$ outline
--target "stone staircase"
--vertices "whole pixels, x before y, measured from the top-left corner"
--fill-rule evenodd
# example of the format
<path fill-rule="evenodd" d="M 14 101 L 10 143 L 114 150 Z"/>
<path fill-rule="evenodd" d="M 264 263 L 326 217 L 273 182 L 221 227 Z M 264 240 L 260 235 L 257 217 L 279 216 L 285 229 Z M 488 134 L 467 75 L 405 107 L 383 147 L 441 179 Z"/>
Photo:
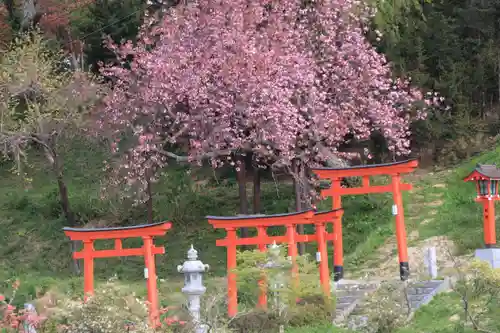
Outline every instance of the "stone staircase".
<path fill-rule="evenodd" d="M 418 282 L 411 283 L 409 286 L 407 294 L 408 294 L 408 299 L 413 313 L 420 307 L 430 302 L 435 295 L 441 292 L 443 292 L 451 288 L 451 279 L 446 279 L 444 280 L 433 280 Z"/>
<path fill-rule="evenodd" d="M 364 299 L 375 293 L 380 285 L 380 282 L 368 281 L 361 281 L 349 280 L 340 282 L 335 285 L 335 293 L 337 298 L 336 311 L 336 317 L 333 324 L 339 325 L 343 324 L 353 330 L 358 329 L 368 324 L 368 318 L 364 315 L 363 306 Z M 441 280 L 418 281 L 412 282 L 408 285 L 407 294 L 411 309 L 410 319 L 418 308 L 430 302 L 435 295 L 450 288 L 451 284 L 449 279 Z"/>
<path fill-rule="evenodd" d="M 335 284 L 336 306 L 336 315 L 335 322 L 339 323 L 347 319 L 349 316 L 357 307 L 362 302 L 364 298 L 378 290 L 379 284 L 376 282 L 349 280 L 342 280 Z"/>

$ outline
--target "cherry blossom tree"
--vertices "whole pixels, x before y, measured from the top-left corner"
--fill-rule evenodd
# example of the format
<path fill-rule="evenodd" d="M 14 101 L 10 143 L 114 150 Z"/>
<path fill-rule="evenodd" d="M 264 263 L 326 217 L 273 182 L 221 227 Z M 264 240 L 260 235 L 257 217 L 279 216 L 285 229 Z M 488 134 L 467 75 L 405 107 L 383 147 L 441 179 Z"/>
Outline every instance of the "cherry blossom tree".
<path fill-rule="evenodd" d="M 376 52 L 365 37 L 367 21 L 372 13 L 358 0 L 258 0 L 196 0 L 182 3 L 172 9 L 158 22 L 145 24 L 135 45 L 129 42 L 119 45 L 109 44 L 122 64 L 102 68 L 102 73 L 114 79 L 114 90 L 107 100 L 100 125 L 117 138 L 129 130 L 135 143 L 127 148 L 127 157 L 120 166 L 127 182 L 143 193 L 147 187 L 146 170 L 163 168 L 169 159 L 196 161 L 209 157 L 214 167 L 229 163 L 239 170 L 242 164 L 241 156 L 251 154 L 256 161 L 291 171 L 294 161 L 303 166 L 322 163 L 334 156 L 348 156 L 337 149 L 350 136 L 357 140 L 367 140 L 373 132 L 379 132 L 386 138 L 388 149 L 399 155 L 408 153 L 411 120 L 425 116 L 423 98 L 420 91 L 411 87 L 409 80 L 393 79 L 390 66 L 384 56 Z M 185 144 L 190 152 L 186 158 L 174 154 L 167 148 L 180 143 Z"/>

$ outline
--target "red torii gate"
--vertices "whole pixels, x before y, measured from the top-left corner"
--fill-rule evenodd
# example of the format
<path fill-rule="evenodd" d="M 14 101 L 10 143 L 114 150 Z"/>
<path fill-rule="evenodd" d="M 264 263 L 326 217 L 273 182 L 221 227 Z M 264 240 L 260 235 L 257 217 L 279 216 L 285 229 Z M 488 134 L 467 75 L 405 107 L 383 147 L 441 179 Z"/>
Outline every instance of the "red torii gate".
<path fill-rule="evenodd" d="M 266 251 L 266 245 L 274 243 L 288 243 L 288 254 L 292 259 L 292 274 L 296 275 L 297 269 L 295 259 L 297 255 L 297 242 L 317 242 L 319 257 L 319 269 L 321 286 L 325 294 L 330 295 L 330 277 L 328 265 L 327 241 L 336 239 L 336 234 L 326 232 L 325 225 L 341 218 L 343 212 L 342 208 L 330 211 L 324 212 L 315 212 L 311 210 L 291 213 L 268 215 L 214 216 L 207 216 L 208 222 L 215 228 L 222 228 L 226 230 L 226 238 L 216 241 L 216 246 L 225 246 L 227 250 L 228 316 L 234 317 L 238 312 L 236 276 L 234 270 L 237 264 L 236 260 L 237 246 L 246 245 L 257 245 L 260 251 Z M 258 235 L 254 237 L 242 238 L 237 238 L 237 228 L 251 228 L 256 227 Z M 315 224 L 315 234 L 297 234 L 296 225 Z M 286 234 L 281 236 L 269 236 L 266 229 L 272 226 L 286 226 Z M 261 290 L 258 305 L 264 309 L 267 305 L 267 290 Z"/>
<path fill-rule="evenodd" d="M 150 324 L 154 327 L 160 326 L 158 307 L 159 307 L 157 287 L 157 280 L 155 262 L 155 255 L 165 253 L 164 247 L 155 247 L 153 237 L 158 236 L 164 236 L 171 227 L 171 223 L 167 222 L 161 222 L 159 223 L 125 227 L 107 228 L 94 228 L 90 229 L 78 228 L 63 228 L 65 234 L 73 241 L 83 241 L 83 250 L 73 254 L 74 259 L 83 259 L 84 263 L 84 288 L 85 298 L 94 293 L 94 258 L 104 258 L 130 256 L 143 256 L 145 261 L 145 275 L 147 282 Z M 99 250 L 94 250 L 94 240 L 115 239 L 115 245 L 114 249 Z M 122 239 L 129 238 L 140 238 L 144 241 L 142 248 L 122 248 Z"/>
<path fill-rule="evenodd" d="M 398 249 L 400 268 L 400 276 L 402 280 L 407 280 L 409 276 L 409 267 L 405 225 L 404 222 L 404 210 L 401 191 L 407 191 L 412 189 L 412 184 L 401 183 L 401 174 L 413 172 L 418 166 L 418 160 L 414 159 L 392 163 L 368 165 L 357 166 L 345 168 L 311 168 L 312 172 L 316 174 L 321 180 L 328 180 L 332 183 L 330 188 L 320 191 L 323 197 L 332 196 L 332 208 L 337 209 L 341 208 L 341 197 L 347 195 L 353 195 L 392 192 L 394 203 L 392 211 L 395 218 Z M 343 278 L 343 257 L 342 224 L 340 217 L 333 222 L 333 233 L 337 236 L 334 241 L 334 280 L 338 281 Z M 341 185 L 342 179 L 346 177 L 362 177 L 362 186 L 354 188 L 343 188 Z M 387 175 L 391 176 L 391 183 L 387 185 L 370 185 L 370 176 L 379 176 L 381 175 Z"/>

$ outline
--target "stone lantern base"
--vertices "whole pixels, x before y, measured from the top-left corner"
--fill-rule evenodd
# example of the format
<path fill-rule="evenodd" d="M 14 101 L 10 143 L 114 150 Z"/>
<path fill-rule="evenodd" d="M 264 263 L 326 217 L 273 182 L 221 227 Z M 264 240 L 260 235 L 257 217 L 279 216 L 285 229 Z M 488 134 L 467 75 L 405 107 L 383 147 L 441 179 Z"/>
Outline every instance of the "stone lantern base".
<path fill-rule="evenodd" d="M 488 248 L 484 249 L 477 249 L 475 252 L 475 258 L 476 258 L 482 261 L 488 262 L 490 266 L 494 269 L 499 269 L 500 267 L 500 248 Z"/>

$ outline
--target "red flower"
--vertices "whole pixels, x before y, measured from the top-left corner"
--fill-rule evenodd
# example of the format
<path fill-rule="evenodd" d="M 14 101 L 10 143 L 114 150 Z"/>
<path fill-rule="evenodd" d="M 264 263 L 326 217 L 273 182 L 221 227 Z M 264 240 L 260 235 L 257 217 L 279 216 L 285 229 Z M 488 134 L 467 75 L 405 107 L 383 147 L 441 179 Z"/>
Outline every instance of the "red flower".
<path fill-rule="evenodd" d="M 178 323 L 182 325 L 177 316 L 173 316 L 171 317 L 167 317 L 165 320 L 165 324 L 169 326 L 170 326 L 174 324 Z"/>
<path fill-rule="evenodd" d="M 5 296 L 0 294 L 0 302 L 6 301 L 5 300 Z"/>

